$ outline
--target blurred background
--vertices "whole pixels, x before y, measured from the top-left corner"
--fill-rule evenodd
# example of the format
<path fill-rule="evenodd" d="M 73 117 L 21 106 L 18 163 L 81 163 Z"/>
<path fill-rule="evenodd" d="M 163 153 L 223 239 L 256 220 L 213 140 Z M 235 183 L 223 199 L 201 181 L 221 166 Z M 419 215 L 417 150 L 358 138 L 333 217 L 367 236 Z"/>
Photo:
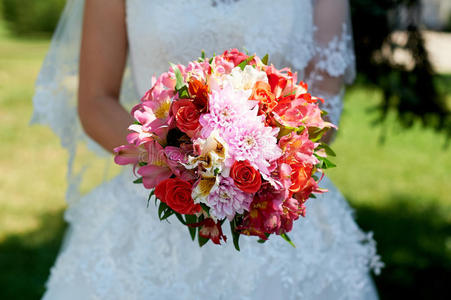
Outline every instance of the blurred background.
<path fill-rule="evenodd" d="M 358 73 L 356 83 L 347 90 L 344 112 L 338 136 L 333 146 L 338 155 L 335 161 L 339 167 L 330 170 L 329 174 L 354 208 L 357 222 L 366 231 L 373 231 L 385 267 L 375 281 L 382 299 L 449 299 L 451 279 L 451 149 L 448 145 L 451 134 L 450 110 L 451 104 L 451 0 L 351 0 Z M 32 112 L 32 99 L 34 83 L 65 0 L 0 0 L 0 299 L 39 299 L 45 288 L 45 282 L 59 249 L 66 226 L 63 220 L 67 154 L 60 146 L 58 140 L 47 127 L 28 125 Z"/>

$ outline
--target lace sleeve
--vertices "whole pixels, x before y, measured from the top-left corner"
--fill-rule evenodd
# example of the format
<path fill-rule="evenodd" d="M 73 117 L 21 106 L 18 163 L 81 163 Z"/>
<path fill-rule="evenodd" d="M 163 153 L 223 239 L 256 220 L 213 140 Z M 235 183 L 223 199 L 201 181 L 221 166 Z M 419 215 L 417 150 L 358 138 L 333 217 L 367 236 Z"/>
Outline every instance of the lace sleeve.
<path fill-rule="evenodd" d="M 310 90 L 316 96 L 318 96 L 326 100 L 322 107 L 329 113 L 328 117 L 334 124 L 338 124 L 343 106 L 342 101 L 345 89 L 343 85 L 352 83 L 355 76 L 355 60 L 353 46 L 352 33 L 349 4 L 348 0 L 313 0 L 314 43 L 313 50 L 313 56 L 306 68 L 305 73 L 305 78 Z"/>

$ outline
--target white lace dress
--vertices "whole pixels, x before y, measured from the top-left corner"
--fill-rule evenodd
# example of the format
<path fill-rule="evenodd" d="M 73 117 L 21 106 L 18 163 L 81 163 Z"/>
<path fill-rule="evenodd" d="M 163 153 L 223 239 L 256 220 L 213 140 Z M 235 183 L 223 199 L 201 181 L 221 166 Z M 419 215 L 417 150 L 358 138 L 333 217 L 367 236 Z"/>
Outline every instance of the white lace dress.
<path fill-rule="evenodd" d="M 125 169 L 119 176 L 101 184 L 84 196 L 80 196 L 76 191 L 77 174 L 70 163 L 69 173 L 68 208 L 64 217 L 71 227 L 49 278 L 44 300 L 77 299 L 335 299 L 377 299 L 377 295 L 369 275 L 371 269 L 377 270 L 381 266 L 371 235 L 363 233 L 353 220 L 352 211 L 343 197 L 327 177 L 321 183 L 329 192 L 307 202 L 307 216 L 297 221 L 290 235 L 297 248 L 292 247 L 276 235 L 263 245 L 258 243 L 255 237 L 240 238 L 241 252 L 237 252 L 230 242 L 223 246 L 208 244 L 201 248 L 190 239 L 187 229 L 176 221 L 159 222 L 155 206 L 146 207 L 148 191 L 141 186 L 132 184 L 133 179 L 129 169 Z M 241 0 L 237 1 L 201 0 L 176 1 L 126 0 L 127 23 L 130 53 L 129 72 L 124 81 L 123 98 L 132 102 L 137 101 L 136 94 L 143 94 L 150 86 L 151 75 L 166 71 L 169 62 L 185 63 L 199 56 L 201 48 L 211 55 L 232 47 L 245 48 L 262 56 L 269 52 L 271 62 L 278 66 L 290 65 L 306 78 L 315 93 L 325 95 L 332 121 L 339 122 L 343 89 L 332 91 L 327 88 L 327 80 L 352 81 L 354 69 L 351 34 L 349 30 L 347 0 Z M 77 72 L 76 64 L 77 56 L 72 43 L 79 40 L 80 15 L 82 0 L 69 0 L 64 17 L 64 24 L 60 24 L 37 84 L 34 120 L 49 124 L 62 139 L 62 145 L 68 148 L 72 164 L 79 142 L 88 140 L 81 131 L 76 117 L 73 88 Z M 334 3 L 330 9 L 317 14 L 322 2 Z M 338 4 L 342 11 L 332 8 Z M 304 72 L 310 63 L 309 72 Z M 325 19 L 325 25 L 319 24 Z"/>

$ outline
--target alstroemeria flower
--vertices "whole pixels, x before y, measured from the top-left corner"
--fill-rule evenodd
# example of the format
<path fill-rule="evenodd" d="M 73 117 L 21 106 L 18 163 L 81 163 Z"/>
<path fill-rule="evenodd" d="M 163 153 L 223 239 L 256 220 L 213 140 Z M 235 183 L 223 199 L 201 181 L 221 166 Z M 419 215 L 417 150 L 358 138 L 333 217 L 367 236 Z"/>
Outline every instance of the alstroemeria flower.
<path fill-rule="evenodd" d="M 131 164 L 135 165 L 139 163 L 140 162 L 146 162 L 147 158 L 146 156 L 147 152 L 147 151 L 144 146 L 128 145 L 121 145 L 123 146 L 116 147 L 113 151 L 115 154 L 114 160 L 116 164 L 123 165 Z"/>
<path fill-rule="evenodd" d="M 273 110 L 274 119 L 283 126 L 294 128 L 297 128 L 301 126 L 310 127 L 315 127 L 320 129 L 333 127 L 336 128 L 334 124 L 324 121 L 321 116 L 321 111 L 318 105 L 309 102 L 310 94 L 302 94 L 299 98 L 287 97 L 282 98 Z"/>
<path fill-rule="evenodd" d="M 284 191 L 276 190 L 267 182 L 262 185 L 262 188 L 255 194 L 249 209 L 249 214 L 247 214 L 243 222 L 243 225 L 239 227 L 243 234 L 258 236 L 262 239 L 267 240 L 266 234 L 278 232 L 281 225 L 281 216 L 283 212 Z"/>
<path fill-rule="evenodd" d="M 199 230 L 199 235 L 204 238 L 211 239 L 213 243 L 217 244 L 221 244 L 222 239 L 225 243 L 227 239 L 227 237 L 223 234 L 221 225 L 219 222 L 215 222 L 212 218 L 208 218 L 198 223 L 188 225 L 188 226 L 193 227 L 200 227 Z"/>
<path fill-rule="evenodd" d="M 215 129 L 207 139 L 198 139 L 194 141 L 194 154 L 198 156 L 190 156 L 187 163 L 184 166 L 188 169 L 192 169 L 197 168 L 201 175 L 206 177 L 215 176 L 223 171 L 224 167 L 224 162 L 228 154 L 228 149 L 227 145 Z"/>
<path fill-rule="evenodd" d="M 319 163 L 319 160 L 313 155 L 315 147 L 318 145 L 310 140 L 307 130 L 304 130 L 302 133 L 298 134 L 294 132 L 282 137 L 279 141 L 278 145 L 283 151 L 282 161 L 296 162 L 298 163 L 315 165 Z"/>
<path fill-rule="evenodd" d="M 172 171 L 169 167 L 165 153 L 163 148 L 157 141 L 153 141 L 149 143 L 148 154 L 148 164 L 144 166 L 140 167 L 137 173 L 143 177 L 143 184 L 145 188 L 150 189 L 155 188 L 158 183 L 168 178 L 172 175 Z"/>

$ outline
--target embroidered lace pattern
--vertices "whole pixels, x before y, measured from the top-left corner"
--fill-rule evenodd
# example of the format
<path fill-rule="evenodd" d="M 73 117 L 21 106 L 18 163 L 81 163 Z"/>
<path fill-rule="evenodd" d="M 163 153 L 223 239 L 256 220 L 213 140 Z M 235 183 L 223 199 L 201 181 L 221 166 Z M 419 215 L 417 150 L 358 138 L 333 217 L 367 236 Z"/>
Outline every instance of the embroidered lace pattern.
<path fill-rule="evenodd" d="M 192 242 L 185 227 L 179 225 L 177 220 L 172 220 L 168 223 L 158 221 L 156 208 L 152 204 L 146 209 L 146 193 L 140 186 L 131 184 L 132 176 L 123 174 L 98 188 L 69 208 L 65 216 L 72 229 L 65 246 L 52 270 L 46 299 L 53 299 L 55 291 L 63 290 L 67 292 L 78 289 L 75 294 L 82 299 L 237 299 L 270 299 L 376 299 L 367 273 L 371 269 L 378 271 L 381 266 L 371 234 L 362 233 L 352 218 L 352 212 L 343 198 L 326 177 L 321 185 L 331 191 L 325 196 L 307 202 L 308 217 L 298 221 L 290 235 L 297 248 L 293 248 L 280 238 L 274 236 L 264 245 L 257 243 L 256 238 L 244 238 L 240 240 L 241 252 L 237 252 L 230 241 L 224 246 L 219 247 L 210 243 L 202 248 Z"/>

